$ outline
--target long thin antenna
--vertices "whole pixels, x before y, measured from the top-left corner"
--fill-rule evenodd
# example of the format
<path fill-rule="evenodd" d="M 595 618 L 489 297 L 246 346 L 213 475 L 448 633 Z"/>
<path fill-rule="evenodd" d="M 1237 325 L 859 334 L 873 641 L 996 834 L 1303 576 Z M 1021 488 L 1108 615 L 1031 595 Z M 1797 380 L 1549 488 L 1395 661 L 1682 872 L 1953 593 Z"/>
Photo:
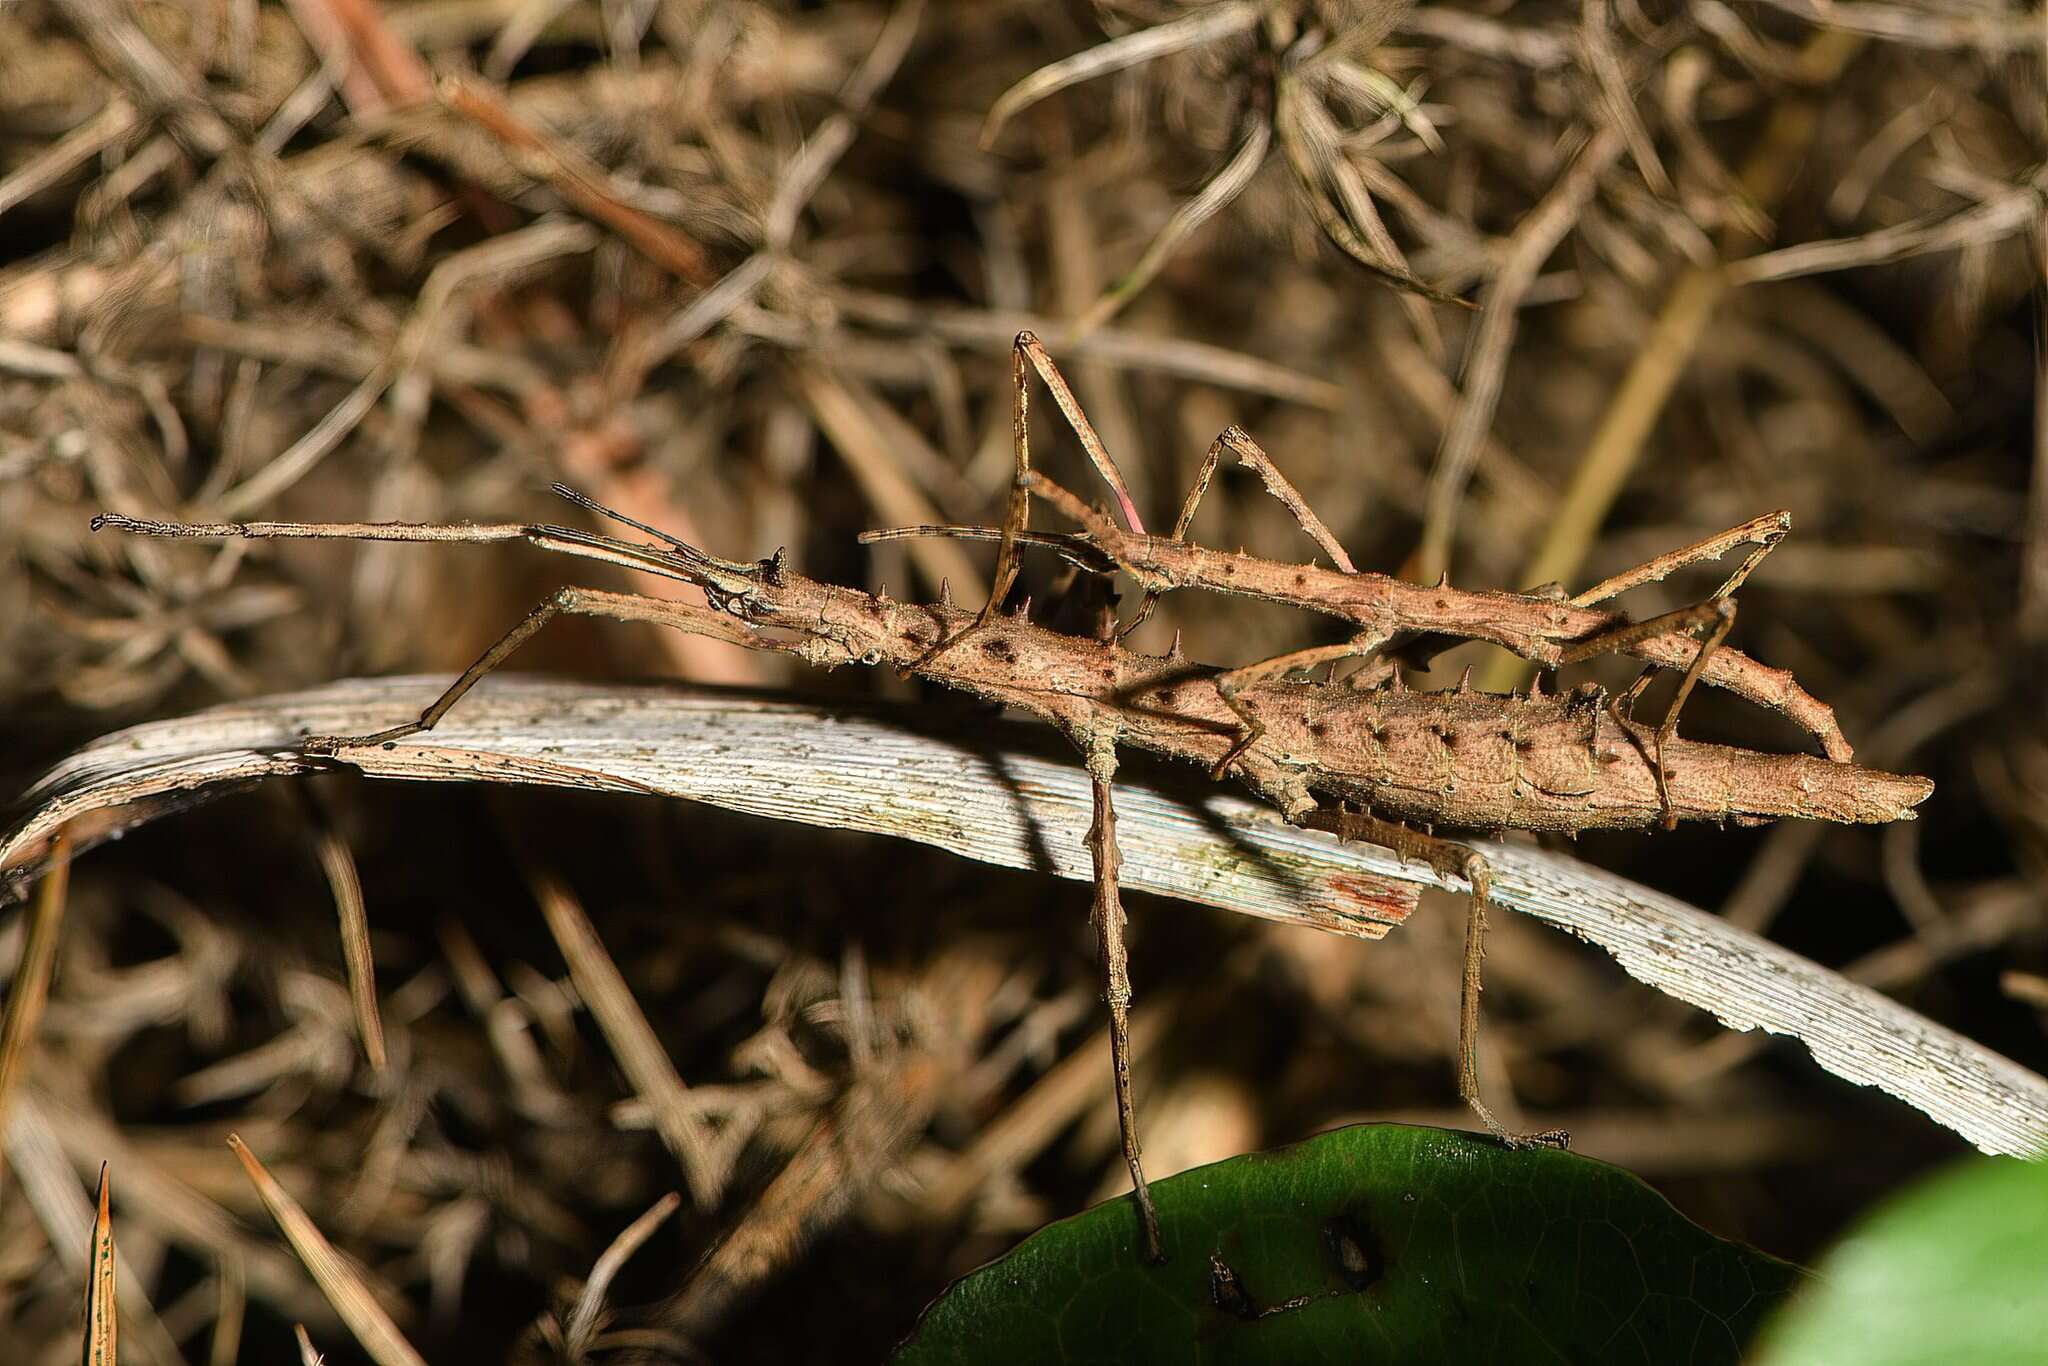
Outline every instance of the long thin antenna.
<path fill-rule="evenodd" d="M 703 552 L 665 531 L 640 521 L 598 502 L 566 484 L 555 482 L 550 487 L 556 495 L 588 511 L 641 531 L 679 550 L 695 555 Z"/>

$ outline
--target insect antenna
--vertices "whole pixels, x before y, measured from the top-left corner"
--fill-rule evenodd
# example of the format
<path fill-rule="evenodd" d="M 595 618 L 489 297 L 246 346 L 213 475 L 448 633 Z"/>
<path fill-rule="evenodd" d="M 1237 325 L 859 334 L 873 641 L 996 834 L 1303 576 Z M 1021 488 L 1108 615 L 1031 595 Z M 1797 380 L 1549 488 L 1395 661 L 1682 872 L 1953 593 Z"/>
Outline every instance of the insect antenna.
<path fill-rule="evenodd" d="M 592 536 L 592 540 L 672 563 L 664 564 L 657 572 L 676 573 L 717 595 L 728 595 L 745 590 L 733 583 L 733 576 L 750 581 L 760 567 L 717 557 L 671 534 L 600 503 L 570 486 L 558 482 L 550 485 L 552 492 L 575 505 L 599 516 L 619 522 L 653 537 L 672 548 L 672 554 L 656 546 L 637 546 L 610 537 Z M 566 532 L 566 539 L 576 539 L 589 533 Z"/>
<path fill-rule="evenodd" d="M 695 547 L 671 534 L 600 503 L 566 484 L 556 482 L 551 484 L 551 492 L 585 510 L 641 531 L 677 549 L 694 555 L 702 553 Z"/>

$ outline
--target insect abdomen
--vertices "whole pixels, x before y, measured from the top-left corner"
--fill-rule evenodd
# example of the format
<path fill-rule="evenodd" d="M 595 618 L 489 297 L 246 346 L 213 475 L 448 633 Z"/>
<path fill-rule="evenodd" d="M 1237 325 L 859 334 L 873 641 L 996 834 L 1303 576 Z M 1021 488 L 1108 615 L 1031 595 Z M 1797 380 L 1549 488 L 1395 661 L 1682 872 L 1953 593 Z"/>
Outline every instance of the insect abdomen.
<path fill-rule="evenodd" d="M 1661 824 L 1665 809 L 1649 754 L 1652 727 L 1623 728 L 1595 694 L 1533 699 L 1476 693 L 1351 692 L 1312 686 L 1299 690 L 1303 732 L 1310 786 L 1394 819 L 1472 829 L 1578 830 L 1645 828 Z M 1803 755 L 1776 755 L 1673 739 L 1663 753 L 1672 811 L 1681 819 L 1725 821 L 1809 817 L 1851 824 L 1902 819 L 1933 790 L 1930 782 Z M 1275 738 L 1291 749 L 1282 726 L 1267 721 Z"/>

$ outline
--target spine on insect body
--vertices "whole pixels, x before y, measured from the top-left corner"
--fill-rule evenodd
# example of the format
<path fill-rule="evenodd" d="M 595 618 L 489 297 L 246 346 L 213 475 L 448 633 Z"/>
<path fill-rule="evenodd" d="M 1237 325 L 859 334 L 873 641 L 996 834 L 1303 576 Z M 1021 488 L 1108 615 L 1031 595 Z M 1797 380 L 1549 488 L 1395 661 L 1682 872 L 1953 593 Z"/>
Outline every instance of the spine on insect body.
<path fill-rule="evenodd" d="M 1666 814 L 1653 763 L 1653 728 L 1623 725 L 1594 691 L 1537 699 L 1476 693 L 1357 692 L 1316 686 L 1255 699 L 1276 748 L 1317 755 L 1309 786 L 1396 819 L 1471 828 L 1511 828 L 1565 832 L 1654 827 Z M 1797 817 L 1855 824 L 1905 820 L 1932 791 L 1932 782 L 1807 755 L 1766 753 L 1672 738 L 1662 752 L 1672 814 L 1679 819 L 1747 823 Z"/>

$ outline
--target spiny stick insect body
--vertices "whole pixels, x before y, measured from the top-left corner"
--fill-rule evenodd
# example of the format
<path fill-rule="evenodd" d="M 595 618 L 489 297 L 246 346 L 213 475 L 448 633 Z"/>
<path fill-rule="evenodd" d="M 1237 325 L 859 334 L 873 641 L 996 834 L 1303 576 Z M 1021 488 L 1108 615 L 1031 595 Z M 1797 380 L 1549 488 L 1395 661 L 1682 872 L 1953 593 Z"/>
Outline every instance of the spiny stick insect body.
<path fill-rule="evenodd" d="M 1470 883 L 1457 1076 L 1461 1095 L 1493 1132 L 1510 1142 L 1562 1141 L 1562 1135 L 1511 1136 L 1480 1099 L 1475 1052 L 1488 864 L 1475 850 L 1402 823 L 1486 831 L 1648 828 L 1679 819 L 1750 822 L 1797 816 L 1851 823 L 1904 819 L 1932 790 L 1928 781 L 1853 766 L 1830 713 L 1785 676 L 1718 644 L 1733 611 L 1729 594 L 1784 528 L 1770 517 L 1637 568 L 1576 599 L 1419 587 L 1383 577 L 1220 555 L 1182 540 L 1221 446 L 1257 451 L 1235 428 L 1220 439 L 1170 538 L 1148 537 L 1113 465 L 1037 341 L 1025 333 L 1016 345 L 1018 482 L 1001 532 L 998 559 L 994 594 L 977 614 L 951 603 L 910 604 L 806 578 L 777 557 L 752 564 L 721 559 L 556 486 L 571 502 L 655 537 L 655 545 L 545 524 L 283 523 L 180 524 L 103 513 L 93 526 L 182 539 L 301 538 L 477 543 L 511 540 L 666 576 L 702 589 L 709 605 L 575 587 L 557 589 L 491 647 L 416 719 L 369 736 L 307 738 L 306 753 L 344 758 L 352 747 L 390 744 L 433 727 L 471 687 L 556 616 L 567 613 L 658 624 L 756 649 L 792 653 L 816 666 L 884 665 L 1037 717 L 1060 729 L 1084 755 L 1093 788 L 1094 919 L 1106 982 L 1118 1112 L 1147 1256 L 1158 1259 L 1163 1245 L 1143 1172 L 1130 1082 L 1128 973 L 1112 789 L 1122 745 L 1193 762 L 1245 785 L 1293 823 L 1380 845 Z M 1598 690 L 1546 696 L 1406 692 L 1395 669 L 1382 687 L 1283 680 L 1290 669 L 1336 657 L 1338 649 L 1310 650 L 1234 670 L 1139 651 L 1110 638 L 1065 635 L 1003 610 L 1021 545 L 1048 545 L 1093 571 L 1130 570 L 1150 596 L 1177 587 L 1212 587 L 1307 605 L 1362 625 L 1340 653 L 1369 655 L 1413 636 L 1491 640 L 1547 666 L 1612 648 L 1754 698 L 1806 721 L 1832 757 L 1771 754 L 1681 740 L 1674 733 L 1676 707 L 1651 739 Z M 1026 362 L 1039 371 L 1122 504 L 1124 528 L 1028 469 Z M 1746 542 L 1761 547 L 1705 608 L 1637 624 L 1591 606 L 1606 596 Z M 1086 535 L 1049 536 L 1027 530 L 1028 496 L 1035 489 L 1078 518 Z M 1261 471 L 1341 566 L 1349 560 L 1267 461 Z"/>

